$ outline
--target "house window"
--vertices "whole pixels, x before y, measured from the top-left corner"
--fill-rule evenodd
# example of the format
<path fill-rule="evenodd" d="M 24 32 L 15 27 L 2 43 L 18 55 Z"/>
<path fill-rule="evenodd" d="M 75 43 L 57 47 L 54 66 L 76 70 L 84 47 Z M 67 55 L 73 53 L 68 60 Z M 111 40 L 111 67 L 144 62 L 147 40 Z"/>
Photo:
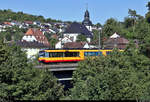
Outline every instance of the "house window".
<path fill-rule="evenodd" d="M 73 42 L 74 38 L 74 37 L 70 37 L 70 38 Z"/>

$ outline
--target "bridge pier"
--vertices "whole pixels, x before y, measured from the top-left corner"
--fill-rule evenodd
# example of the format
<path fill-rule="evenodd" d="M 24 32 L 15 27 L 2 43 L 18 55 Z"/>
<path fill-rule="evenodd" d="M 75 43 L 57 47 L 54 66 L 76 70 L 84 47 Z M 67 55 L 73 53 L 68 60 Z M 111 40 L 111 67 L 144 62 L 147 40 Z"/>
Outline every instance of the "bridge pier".
<path fill-rule="evenodd" d="M 74 69 L 75 71 L 78 65 L 77 63 L 71 64 L 73 63 L 69 64 L 61 64 L 49 65 L 35 66 L 33 67 L 40 69 L 47 69 L 52 72 L 55 77 L 58 78 L 58 82 L 60 82 L 63 86 L 64 84 L 64 90 L 68 90 L 66 89 L 71 88 L 73 87 L 72 82 L 72 76 Z"/>

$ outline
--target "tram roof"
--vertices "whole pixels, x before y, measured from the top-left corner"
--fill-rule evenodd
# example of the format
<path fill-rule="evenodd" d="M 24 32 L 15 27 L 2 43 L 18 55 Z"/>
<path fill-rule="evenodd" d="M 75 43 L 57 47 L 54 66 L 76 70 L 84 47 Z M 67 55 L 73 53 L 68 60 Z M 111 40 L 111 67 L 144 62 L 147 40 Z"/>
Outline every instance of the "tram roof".
<path fill-rule="evenodd" d="M 45 50 L 114 50 L 112 49 L 104 49 L 92 48 L 64 48 L 58 49 L 50 48 L 46 48 L 48 49 L 43 49 L 40 51 Z M 118 50 L 122 50 L 124 49 L 120 49 Z"/>

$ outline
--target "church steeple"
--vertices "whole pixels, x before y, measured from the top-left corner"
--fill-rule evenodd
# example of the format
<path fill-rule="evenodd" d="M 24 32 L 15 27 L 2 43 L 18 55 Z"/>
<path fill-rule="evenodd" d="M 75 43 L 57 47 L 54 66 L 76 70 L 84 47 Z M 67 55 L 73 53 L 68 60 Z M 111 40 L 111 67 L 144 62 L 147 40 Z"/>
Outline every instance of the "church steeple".
<path fill-rule="evenodd" d="M 92 24 L 92 22 L 90 20 L 90 15 L 88 9 L 88 4 L 86 4 L 86 10 L 84 15 L 84 19 L 82 23 L 83 25 L 87 26 L 91 26 Z"/>
<path fill-rule="evenodd" d="M 88 9 L 88 2 L 86 5 L 86 11 L 84 17 L 84 19 L 90 19 Z"/>
<path fill-rule="evenodd" d="M 90 19 L 88 10 L 86 10 L 84 17 L 84 19 Z"/>

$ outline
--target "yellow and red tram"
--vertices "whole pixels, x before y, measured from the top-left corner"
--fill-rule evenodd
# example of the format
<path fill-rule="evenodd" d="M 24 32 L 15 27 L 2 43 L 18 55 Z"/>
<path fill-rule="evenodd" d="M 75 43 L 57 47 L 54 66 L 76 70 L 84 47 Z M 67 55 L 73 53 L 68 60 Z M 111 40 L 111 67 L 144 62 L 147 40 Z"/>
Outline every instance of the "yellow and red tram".
<path fill-rule="evenodd" d="M 105 56 L 109 54 L 112 50 L 104 50 L 88 49 L 66 49 L 68 50 L 64 49 L 50 49 L 48 50 L 41 50 L 39 53 L 39 59 L 38 57 L 39 62 L 46 63 L 62 62 L 76 62 L 81 61 L 85 59 L 85 57 L 90 56 L 103 56 L 101 55 Z"/>

